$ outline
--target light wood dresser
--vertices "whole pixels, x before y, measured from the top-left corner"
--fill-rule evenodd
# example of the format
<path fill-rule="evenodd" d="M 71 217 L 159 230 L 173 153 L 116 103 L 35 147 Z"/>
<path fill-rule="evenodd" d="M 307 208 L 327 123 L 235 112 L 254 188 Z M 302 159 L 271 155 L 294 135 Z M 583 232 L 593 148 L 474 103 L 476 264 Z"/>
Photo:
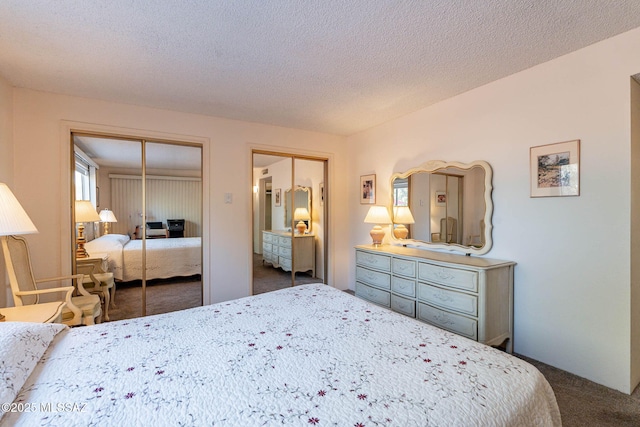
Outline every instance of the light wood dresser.
<path fill-rule="evenodd" d="M 504 346 L 510 354 L 513 349 L 513 292 L 514 262 L 460 255 L 388 245 L 378 246 L 362 245 L 356 247 L 356 296 L 386 307 L 398 312 L 483 343 L 495 346 Z"/>
<path fill-rule="evenodd" d="M 263 231 L 263 262 L 271 263 L 276 268 L 281 268 L 285 271 L 302 272 L 312 271 L 312 277 L 315 277 L 315 238 L 314 234 L 294 235 L 291 232 L 282 230 L 283 231 Z"/>

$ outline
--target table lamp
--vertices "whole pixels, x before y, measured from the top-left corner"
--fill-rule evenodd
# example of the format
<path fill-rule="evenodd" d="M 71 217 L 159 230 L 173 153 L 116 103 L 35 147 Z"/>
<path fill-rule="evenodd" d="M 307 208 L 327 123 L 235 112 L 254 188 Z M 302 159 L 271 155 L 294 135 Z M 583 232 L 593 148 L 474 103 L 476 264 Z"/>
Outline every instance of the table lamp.
<path fill-rule="evenodd" d="M 296 208 L 294 212 L 294 221 L 298 221 L 296 227 L 298 234 L 302 234 L 306 231 L 307 227 L 306 223 L 303 221 L 310 221 L 310 214 L 306 208 Z"/>
<path fill-rule="evenodd" d="M 409 231 L 405 225 L 406 224 L 412 224 L 416 223 L 408 206 L 394 206 L 394 216 L 393 221 L 396 226 L 393 230 L 394 236 L 399 239 L 405 239 L 408 235 Z"/>
<path fill-rule="evenodd" d="M 0 182 L 0 239 L 2 242 L 2 247 L 6 258 L 8 255 L 7 236 L 11 235 L 32 234 L 38 232 L 36 228 L 16 198 L 6 184 Z M 4 316 L 0 313 L 0 321 L 4 321 Z M 9 264 L 9 260 L 7 260 L 7 265 Z"/>
<path fill-rule="evenodd" d="M 86 240 L 84 234 L 84 222 L 96 222 L 102 220 L 89 200 L 75 200 L 75 221 L 78 225 L 78 234 L 77 241 L 76 258 L 87 258 L 89 256 L 84 247 Z"/>
<path fill-rule="evenodd" d="M 386 225 L 391 224 L 391 219 L 388 211 L 386 207 L 382 206 L 371 206 L 365 218 L 364 222 L 367 223 L 376 224 L 371 231 L 370 234 L 373 240 L 373 245 L 377 246 L 381 245 L 385 234 L 385 232 L 380 225 Z"/>
<path fill-rule="evenodd" d="M 109 234 L 110 223 L 118 222 L 114 214 L 111 210 L 107 209 L 102 209 L 99 214 L 100 218 L 100 221 L 104 223 L 104 233 L 105 235 Z"/>

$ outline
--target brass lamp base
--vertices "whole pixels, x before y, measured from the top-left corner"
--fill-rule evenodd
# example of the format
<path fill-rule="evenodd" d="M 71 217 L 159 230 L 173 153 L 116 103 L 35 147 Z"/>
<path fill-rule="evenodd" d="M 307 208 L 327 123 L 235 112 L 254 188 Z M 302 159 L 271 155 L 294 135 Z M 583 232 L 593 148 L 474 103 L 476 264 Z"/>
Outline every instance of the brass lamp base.
<path fill-rule="evenodd" d="M 296 226 L 296 228 L 298 232 L 298 234 L 302 235 L 306 231 L 307 227 L 305 223 L 303 221 L 299 221 Z"/>

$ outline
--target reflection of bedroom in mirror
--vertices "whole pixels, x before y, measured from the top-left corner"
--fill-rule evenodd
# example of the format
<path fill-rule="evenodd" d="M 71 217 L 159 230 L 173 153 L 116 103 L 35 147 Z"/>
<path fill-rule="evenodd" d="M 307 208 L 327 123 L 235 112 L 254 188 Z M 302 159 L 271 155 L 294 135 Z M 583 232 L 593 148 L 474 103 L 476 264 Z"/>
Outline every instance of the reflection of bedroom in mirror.
<path fill-rule="evenodd" d="M 327 245 L 326 220 L 327 205 L 322 199 L 327 166 L 327 159 L 302 158 L 293 155 L 277 153 L 253 152 L 253 271 L 252 294 L 258 294 L 301 284 L 326 282 L 326 249 Z M 279 204 L 273 196 L 275 191 L 280 191 L 281 199 Z"/>
<path fill-rule="evenodd" d="M 149 141 L 140 139 L 86 135 L 74 133 L 72 137 L 73 161 L 73 199 L 78 200 L 90 200 L 100 221 L 83 223 L 86 257 L 74 257 L 75 271 L 85 274 L 84 288 L 101 296 L 106 320 L 117 320 L 173 311 L 202 305 L 202 148 L 194 145 Z M 79 224 L 75 224 L 74 243 L 77 239 Z"/>

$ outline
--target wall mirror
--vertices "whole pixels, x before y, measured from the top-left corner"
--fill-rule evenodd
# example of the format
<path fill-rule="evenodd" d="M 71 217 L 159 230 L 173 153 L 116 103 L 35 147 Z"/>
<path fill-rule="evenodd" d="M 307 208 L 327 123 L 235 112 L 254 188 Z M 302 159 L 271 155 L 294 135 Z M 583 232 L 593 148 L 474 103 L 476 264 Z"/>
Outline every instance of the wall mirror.
<path fill-rule="evenodd" d="M 430 161 L 422 165 L 402 173 L 396 173 L 391 177 L 392 199 L 392 207 L 391 211 L 393 223 L 391 238 L 393 243 L 432 249 L 444 249 L 478 255 L 488 253 L 492 245 L 491 237 L 493 205 L 491 197 L 492 189 L 492 169 L 486 161 L 475 161 L 467 164 L 456 162 Z"/>
<path fill-rule="evenodd" d="M 306 209 L 306 215 L 300 216 L 296 218 L 296 223 L 302 220 L 307 225 L 307 229 L 310 233 L 312 224 L 311 217 L 311 189 L 308 187 L 300 186 L 296 186 L 293 195 L 293 203 L 291 196 L 291 189 L 287 189 L 284 196 L 285 212 L 284 228 L 290 228 L 297 209 Z M 301 211 L 298 211 L 299 214 L 305 214 Z"/>

